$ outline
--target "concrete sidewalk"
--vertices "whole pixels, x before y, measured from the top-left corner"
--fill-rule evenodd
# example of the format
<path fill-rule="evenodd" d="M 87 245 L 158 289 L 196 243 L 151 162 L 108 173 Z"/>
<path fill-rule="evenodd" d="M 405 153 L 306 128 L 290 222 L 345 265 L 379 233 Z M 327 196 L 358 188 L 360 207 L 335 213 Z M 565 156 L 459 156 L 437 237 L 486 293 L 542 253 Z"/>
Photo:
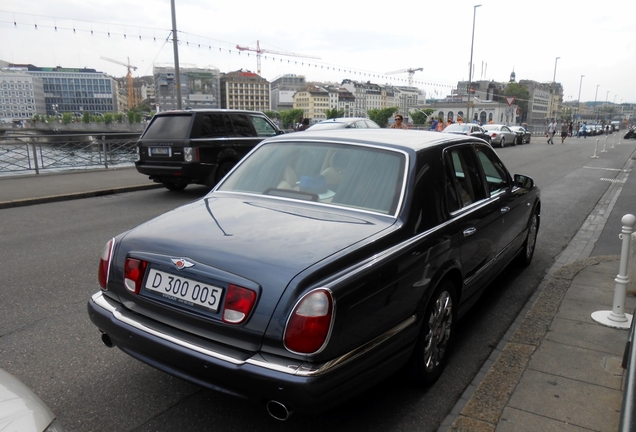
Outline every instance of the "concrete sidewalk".
<path fill-rule="evenodd" d="M 636 187 L 636 175 L 632 180 L 626 170 L 625 182 L 612 184 L 591 215 L 561 255 L 526 306 L 439 429 L 457 431 L 617 431 L 622 403 L 624 374 L 621 363 L 628 332 L 599 325 L 591 319 L 591 312 L 612 309 L 615 278 L 619 271 L 619 255 L 590 257 L 592 248 L 624 187 Z M 35 204 L 161 187 L 131 168 L 78 171 L 52 174 L 0 177 L 0 209 Z M 630 314 L 636 306 L 636 298 L 628 296 L 625 306 Z M 618 234 L 620 227 L 608 227 Z"/>
<path fill-rule="evenodd" d="M 164 187 L 160 184 L 154 183 L 145 176 L 138 173 L 135 167 L 112 169 L 97 169 L 57 172 L 34 175 L 0 176 L 0 209 L 30 205 L 118 193 L 123 192 Z"/>

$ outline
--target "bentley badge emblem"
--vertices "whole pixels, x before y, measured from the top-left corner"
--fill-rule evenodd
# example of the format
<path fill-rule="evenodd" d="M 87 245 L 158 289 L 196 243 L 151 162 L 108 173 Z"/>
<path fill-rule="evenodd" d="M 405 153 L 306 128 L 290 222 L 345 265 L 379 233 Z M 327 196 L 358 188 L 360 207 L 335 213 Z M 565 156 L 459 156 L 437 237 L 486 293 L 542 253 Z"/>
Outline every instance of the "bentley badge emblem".
<path fill-rule="evenodd" d="M 190 262 L 183 258 L 173 258 L 171 260 L 177 269 L 180 270 L 194 266 L 194 264 Z"/>

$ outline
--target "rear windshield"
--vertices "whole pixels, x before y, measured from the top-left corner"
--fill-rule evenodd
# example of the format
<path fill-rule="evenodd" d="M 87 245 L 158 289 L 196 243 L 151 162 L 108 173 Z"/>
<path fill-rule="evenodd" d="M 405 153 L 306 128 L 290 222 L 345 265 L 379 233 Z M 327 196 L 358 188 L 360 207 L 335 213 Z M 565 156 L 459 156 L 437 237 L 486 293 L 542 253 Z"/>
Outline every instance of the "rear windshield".
<path fill-rule="evenodd" d="M 170 116 L 156 116 L 144 134 L 142 139 L 163 140 L 167 140 L 184 139 L 189 138 L 189 130 L 192 117 L 191 115 L 172 115 Z"/>

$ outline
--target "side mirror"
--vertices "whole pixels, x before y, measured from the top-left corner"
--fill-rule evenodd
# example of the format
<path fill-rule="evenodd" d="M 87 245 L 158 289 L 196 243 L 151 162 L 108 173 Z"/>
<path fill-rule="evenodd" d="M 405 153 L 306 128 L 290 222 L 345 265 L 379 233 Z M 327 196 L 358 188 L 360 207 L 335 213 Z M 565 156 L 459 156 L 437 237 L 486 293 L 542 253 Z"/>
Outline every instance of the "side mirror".
<path fill-rule="evenodd" d="M 523 175 L 518 174 L 514 174 L 514 185 L 520 188 L 526 189 L 530 189 L 534 188 L 534 180 L 530 177 Z"/>

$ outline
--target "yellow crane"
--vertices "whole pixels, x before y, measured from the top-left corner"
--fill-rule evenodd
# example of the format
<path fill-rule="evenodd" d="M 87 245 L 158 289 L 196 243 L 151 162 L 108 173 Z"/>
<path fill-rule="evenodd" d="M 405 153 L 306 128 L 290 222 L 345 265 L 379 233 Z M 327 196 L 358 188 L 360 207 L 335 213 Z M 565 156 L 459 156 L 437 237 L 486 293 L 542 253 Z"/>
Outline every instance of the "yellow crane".
<path fill-rule="evenodd" d="M 320 57 L 317 57 L 300 54 L 288 52 L 276 51 L 264 49 L 260 49 L 260 43 L 257 39 L 257 48 L 255 49 L 238 45 L 235 47 L 240 51 L 252 51 L 256 52 L 257 60 L 257 72 L 259 76 L 261 73 L 261 53 L 267 53 L 281 55 L 307 58 L 320 59 Z"/>
<path fill-rule="evenodd" d="M 133 79 L 131 70 L 137 70 L 137 67 L 130 64 L 129 58 L 127 58 L 128 62 L 126 63 L 113 59 L 107 57 L 101 56 L 101 59 L 117 64 L 127 67 L 127 76 L 126 74 L 128 89 L 128 110 L 132 109 L 134 105 L 134 100 Z"/>
<path fill-rule="evenodd" d="M 389 72 L 388 71 L 385 75 L 395 74 L 404 73 L 408 73 L 409 75 L 408 82 L 408 86 L 411 87 L 412 85 L 412 80 L 413 76 L 416 71 L 423 71 L 423 68 L 419 67 L 421 68 L 413 68 L 405 69 Z"/>

